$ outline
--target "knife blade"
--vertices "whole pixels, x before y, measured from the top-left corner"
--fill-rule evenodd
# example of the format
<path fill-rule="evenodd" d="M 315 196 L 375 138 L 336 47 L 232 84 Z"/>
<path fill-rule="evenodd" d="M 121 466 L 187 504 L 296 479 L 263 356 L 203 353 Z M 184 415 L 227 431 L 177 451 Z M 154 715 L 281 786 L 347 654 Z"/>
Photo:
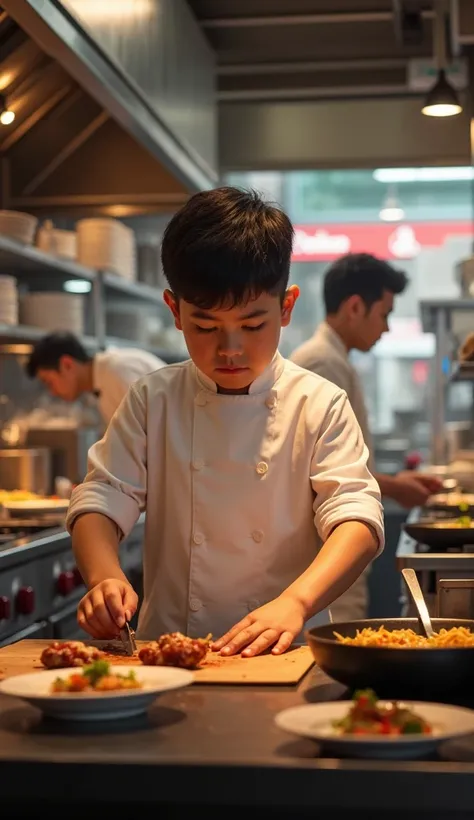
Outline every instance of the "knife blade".
<path fill-rule="evenodd" d="M 133 656 L 135 653 L 137 648 L 135 639 L 133 631 L 130 628 L 129 624 L 126 622 L 124 626 L 120 630 L 120 637 L 123 645 L 128 656 Z"/>

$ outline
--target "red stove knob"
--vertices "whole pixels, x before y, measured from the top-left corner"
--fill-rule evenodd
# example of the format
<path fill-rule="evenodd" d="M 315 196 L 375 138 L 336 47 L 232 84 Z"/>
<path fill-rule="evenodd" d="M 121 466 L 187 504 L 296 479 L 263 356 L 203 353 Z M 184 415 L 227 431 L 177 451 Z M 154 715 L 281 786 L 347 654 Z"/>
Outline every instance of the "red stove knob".
<path fill-rule="evenodd" d="M 24 615 L 28 615 L 32 614 L 35 608 L 35 594 L 34 589 L 30 586 L 29 586 L 19 588 L 16 598 L 16 607 L 19 614 Z"/>
<path fill-rule="evenodd" d="M 11 603 L 8 597 L 4 596 L 0 596 L 0 621 L 4 620 L 8 620 L 10 618 L 11 610 Z"/>
<path fill-rule="evenodd" d="M 71 593 L 75 586 L 75 581 L 74 574 L 71 570 L 61 572 L 57 579 L 57 590 L 59 594 L 65 596 Z"/>
<path fill-rule="evenodd" d="M 75 587 L 83 586 L 84 582 L 82 576 L 78 568 L 76 566 L 73 571 L 74 583 Z"/>

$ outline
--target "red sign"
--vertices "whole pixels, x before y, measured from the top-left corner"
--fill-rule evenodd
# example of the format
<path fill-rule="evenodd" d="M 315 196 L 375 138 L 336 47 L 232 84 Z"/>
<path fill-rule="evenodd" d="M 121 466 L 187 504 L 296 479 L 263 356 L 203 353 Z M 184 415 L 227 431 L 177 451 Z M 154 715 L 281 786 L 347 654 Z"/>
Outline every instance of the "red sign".
<path fill-rule="evenodd" d="M 348 253 L 368 252 L 383 259 L 414 259 L 424 247 L 438 247 L 443 245 L 449 236 L 474 236 L 474 224 L 468 221 L 454 221 L 450 222 L 384 223 L 368 223 L 305 225 L 295 225 L 295 237 L 292 258 L 292 262 L 309 261 L 330 261 Z"/>

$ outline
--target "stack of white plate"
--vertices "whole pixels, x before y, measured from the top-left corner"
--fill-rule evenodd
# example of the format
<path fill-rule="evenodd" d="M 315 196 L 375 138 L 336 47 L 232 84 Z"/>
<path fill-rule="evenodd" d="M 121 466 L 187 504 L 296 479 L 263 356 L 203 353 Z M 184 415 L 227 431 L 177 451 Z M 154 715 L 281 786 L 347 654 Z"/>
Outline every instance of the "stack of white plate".
<path fill-rule="evenodd" d="M 0 324 L 14 325 L 18 325 L 18 294 L 16 280 L 14 277 L 6 275 L 0 275 Z"/>
<path fill-rule="evenodd" d="M 77 257 L 79 262 L 88 267 L 115 273 L 129 280 L 136 280 L 136 248 L 134 232 L 118 220 L 110 218 L 89 218 L 78 221 L 76 225 L 77 235 Z"/>
<path fill-rule="evenodd" d="M 82 296 L 60 292 L 33 292 L 22 297 L 20 309 L 21 323 L 29 326 L 42 328 L 49 331 L 56 331 L 65 330 L 77 335 L 82 335 L 84 331 L 84 300 Z"/>
<path fill-rule="evenodd" d="M 29 214 L 15 211 L 0 210 L 0 234 L 8 237 L 24 244 L 32 245 L 38 221 L 37 218 Z"/>

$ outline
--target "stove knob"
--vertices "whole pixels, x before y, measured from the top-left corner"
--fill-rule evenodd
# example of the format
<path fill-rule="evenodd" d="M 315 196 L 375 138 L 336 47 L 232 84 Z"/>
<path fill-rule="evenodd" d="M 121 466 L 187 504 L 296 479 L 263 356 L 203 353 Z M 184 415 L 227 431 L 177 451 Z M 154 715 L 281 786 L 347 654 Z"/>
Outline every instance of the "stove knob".
<path fill-rule="evenodd" d="M 0 596 L 0 621 L 4 620 L 8 620 L 10 618 L 11 610 L 11 603 L 8 597 L 4 596 Z"/>
<path fill-rule="evenodd" d="M 73 570 L 74 582 L 75 587 L 83 586 L 84 582 L 82 576 L 78 568 L 77 567 Z"/>
<path fill-rule="evenodd" d="M 75 581 L 74 574 L 71 570 L 61 572 L 57 579 L 57 590 L 60 595 L 65 596 L 71 593 L 75 586 Z"/>
<path fill-rule="evenodd" d="M 35 596 L 34 589 L 30 586 L 29 586 L 19 588 L 16 598 L 16 607 L 19 614 L 24 615 L 29 615 L 33 613 L 35 608 Z"/>

